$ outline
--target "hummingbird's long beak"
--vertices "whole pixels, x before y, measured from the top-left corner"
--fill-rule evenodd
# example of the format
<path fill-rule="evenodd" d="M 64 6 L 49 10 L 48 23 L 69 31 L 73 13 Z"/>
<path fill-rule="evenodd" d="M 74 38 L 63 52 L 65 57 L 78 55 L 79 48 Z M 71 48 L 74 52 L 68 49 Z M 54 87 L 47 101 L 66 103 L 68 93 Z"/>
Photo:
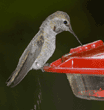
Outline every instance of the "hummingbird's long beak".
<path fill-rule="evenodd" d="M 67 26 L 69 27 L 69 30 L 68 31 L 73 34 L 80 44 L 82 47 L 83 45 L 82 44 L 76 35 L 72 29 L 71 25 Z"/>

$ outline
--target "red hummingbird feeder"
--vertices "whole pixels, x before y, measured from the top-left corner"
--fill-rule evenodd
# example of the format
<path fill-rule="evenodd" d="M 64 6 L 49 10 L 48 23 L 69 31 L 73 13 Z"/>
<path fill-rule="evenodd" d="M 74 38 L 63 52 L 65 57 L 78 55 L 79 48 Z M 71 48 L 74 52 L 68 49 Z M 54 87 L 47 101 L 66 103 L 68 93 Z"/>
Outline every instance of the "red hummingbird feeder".
<path fill-rule="evenodd" d="M 57 60 L 53 62 L 48 66 L 44 66 L 44 71 L 49 72 L 62 73 L 67 75 L 67 79 L 68 79 L 73 92 L 75 96 L 81 98 L 91 100 L 104 100 L 104 44 L 102 40 L 99 40 L 88 44 L 71 49 L 69 53 L 63 56 Z"/>

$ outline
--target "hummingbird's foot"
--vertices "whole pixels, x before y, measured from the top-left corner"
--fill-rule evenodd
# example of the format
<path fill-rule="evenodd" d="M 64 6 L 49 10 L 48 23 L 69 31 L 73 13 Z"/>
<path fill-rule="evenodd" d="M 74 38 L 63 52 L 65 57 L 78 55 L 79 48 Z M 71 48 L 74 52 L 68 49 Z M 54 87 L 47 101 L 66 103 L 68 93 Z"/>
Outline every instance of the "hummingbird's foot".
<path fill-rule="evenodd" d="M 50 66 L 50 63 L 46 63 L 46 64 L 43 65 L 45 66 Z"/>
<path fill-rule="evenodd" d="M 44 72 L 45 72 L 42 66 L 41 71 Z"/>
<path fill-rule="evenodd" d="M 51 64 L 47 63 L 45 64 L 43 64 L 45 65 L 41 68 L 42 72 L 45 72 L 43 68 L 44 68 L 44 66 L 49 66 Z"/>

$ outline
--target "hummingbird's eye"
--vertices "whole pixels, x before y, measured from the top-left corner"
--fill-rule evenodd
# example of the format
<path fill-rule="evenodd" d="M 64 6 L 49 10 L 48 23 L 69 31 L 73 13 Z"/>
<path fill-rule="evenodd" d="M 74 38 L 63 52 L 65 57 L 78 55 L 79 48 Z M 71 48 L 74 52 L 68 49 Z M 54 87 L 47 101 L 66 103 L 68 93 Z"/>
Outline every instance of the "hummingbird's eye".
<path fill-rule="evenodd" d="M 64 21 L 64 24 L 67 24 L 67 21 Z"/>

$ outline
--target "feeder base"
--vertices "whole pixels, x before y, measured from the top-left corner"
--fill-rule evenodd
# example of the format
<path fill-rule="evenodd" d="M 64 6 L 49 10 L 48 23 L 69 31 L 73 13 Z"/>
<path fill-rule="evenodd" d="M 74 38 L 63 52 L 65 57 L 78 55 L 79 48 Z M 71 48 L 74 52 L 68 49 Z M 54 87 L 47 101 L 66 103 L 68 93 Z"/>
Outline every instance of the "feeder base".
<path fill-rule="evenodd" d="M 68 79 L 73 92 L 75 96 L 83 99 L 92 100 L 97 100 L 104 101 L 104 76 L 96 75 L 97 76 L 92 75 L 80 74 L 65 74 L 67 75 L 67 79 Z"/>

